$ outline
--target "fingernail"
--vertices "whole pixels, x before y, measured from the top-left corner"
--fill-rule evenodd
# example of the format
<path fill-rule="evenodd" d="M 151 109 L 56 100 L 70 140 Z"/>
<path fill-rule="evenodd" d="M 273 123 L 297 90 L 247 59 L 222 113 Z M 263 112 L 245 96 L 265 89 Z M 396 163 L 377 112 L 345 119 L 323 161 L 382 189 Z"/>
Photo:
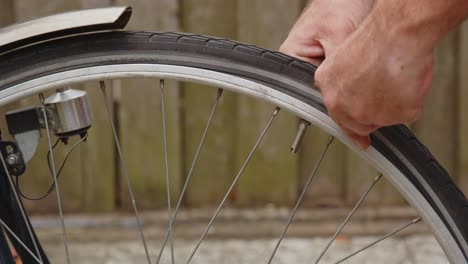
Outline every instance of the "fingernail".
<path fill-rule="evenodd" d="M 359 143 L 357 144 L 359 148 L 363 150 L 367 150 L 368 146 L 367 144 Z"/>

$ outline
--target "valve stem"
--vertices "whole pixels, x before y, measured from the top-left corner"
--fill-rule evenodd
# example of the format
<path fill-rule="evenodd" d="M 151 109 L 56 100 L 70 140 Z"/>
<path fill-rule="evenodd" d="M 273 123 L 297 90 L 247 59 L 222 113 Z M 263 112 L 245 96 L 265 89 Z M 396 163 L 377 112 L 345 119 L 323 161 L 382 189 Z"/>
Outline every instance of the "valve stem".
<path fill-rule="evenodd" d="M 307 129 L 310 125 L 310 123 L 302 119 L 301 119 L 299 124 L 298 126 L 298 130 L 296 136 L 292 145 L 290 151 L 295 154 L 298 150 L 305 134 Z"/>

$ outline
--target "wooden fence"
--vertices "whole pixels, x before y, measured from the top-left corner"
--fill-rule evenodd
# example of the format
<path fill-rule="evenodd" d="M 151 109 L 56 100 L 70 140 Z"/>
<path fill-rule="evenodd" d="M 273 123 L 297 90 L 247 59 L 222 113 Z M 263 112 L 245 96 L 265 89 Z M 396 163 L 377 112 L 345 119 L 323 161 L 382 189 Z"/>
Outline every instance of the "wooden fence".
<path fill-rule="evenodd" d="M 117 5 L 131 5 L 135 11 L 128 28 L 164 31 L 183 31 L 225 37 L 273 49 L 277 49 L 305 5 L 306 0 L 154 0 L 0 0 L 0 26 L 63 11 Z M 428 146 L 465 191 L 468 191 L 468 134 L 468 64 L 468 24 L 466 23 L 443 40 L 437 51 L 436 79 L 422 119 L 411 126 L 420 139 Z M 161 127 L 160 94 L 157 80 L 124 80 L 108 82 L 112 92 L 113 111 L 129 173 L 139 207 L 144 208 L 157 208 L 166 204 L 162 132 Z M 274 107 L 249 98 L 225 92 L 185 198 L 185 206 L 205 206 L 214 204 L 224 194 Z M 253 206 L 269 204 L 291 205 L 298 196 L 327 138 L 326 134 L 310 128 L 298 155 L 289 154 L 289 149 L 296 132 L 297 119 L 287 113 L 281 113 L 230 197 L 231 204 L 241 206 Z M 94 112 L 94 121 L 88 141 L 73 153 L 60 178 L 60 186 L 66 211 L 109 211 L 130 206 L 124 176 L 120 171 L 110 128 L 103 105 L 103 97 L 94 82 L 80 87 L 89 91 Z M 173 198 L 178 196 L 191 163 L 216 93 L 215 89 L 208 89 L 198 85 L 169 82 L 166 96 L 167 100 L 170 170 Z M 339 143 L 333 145 L 306 197 L 305 206 L 334 206 L 354 203 L 374 176 L 376 172 Z M 48 187 L 52 180 L 45 162 L 46 143 L 43 141 L 37 158 L 28 165 L 28 172 L 20 180 L 21 190 L 30 195 L 37 195 Z M 390 185 L 380 183 L 377 191 L 369 197 L 367 204 L 398 205 L 404 203 Z M 55 196 L 51 196 L 37 202 L 25 202 L 29 209 L 38 212 L 50 212 L 56 209 Z M 36 97 L 21 101 L 20 105 L 38 104 Z M 66 147 L 59 147 L 56 156 L 59 161 L 66 152 Z M 5 108 L 11 109 L 19 106 L 15 104 Z"/>

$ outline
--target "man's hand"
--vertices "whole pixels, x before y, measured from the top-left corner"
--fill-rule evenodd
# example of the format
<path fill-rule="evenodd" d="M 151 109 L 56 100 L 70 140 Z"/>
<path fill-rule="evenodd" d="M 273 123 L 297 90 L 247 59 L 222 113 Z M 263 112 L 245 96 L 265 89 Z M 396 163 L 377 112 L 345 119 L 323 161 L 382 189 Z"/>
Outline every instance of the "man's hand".
<path fill-rule="evenodd" d="M 299 19 L 280 48 L 280 51 L 287 54 L 318 65 L 327 57 L 335 51 L 337 47 L 343 43 L 349 35 L 355 31 L 367 15 L 372 7 L 374 0 L 314 0 L 304 12 Z"/>
<path fill-rule="evenodd" d="M 357 30 L 359 26 L 369 13 L 372 8 L 374 0 L 315 0 L 310 3 L 290 32 L 287 38 L 280 48 L 280 51 L 292 56 L 312 63 L 318 65 L 322 63 L 324 59 L 332 55 L 340 45 L 342 45 L 349 36 Z M 353 140 L 367 144 L 368 140 L 353 133 L 338 122 L 338 123 L 347 133 Z M 374 130 L 374 126 L 367 127 L 367 129 Z"/>
<path fill-rule="evenodd" d="M 349 37 L 334 53 L 327 57 L 315 73 L 315 83 L 320 89 L 329 114 L 354 142 L 363 148 L 367 148 L 370 143 L 369 134 L 381 127 L 397 124 L 414 122 L 419 116 L 423 108 L 424 99 L 428 92 L 432 82 L 434 58 L 433 46 L 421 45 L 416 38 L 398 30 L 387 30 L 385 23 L 382 23 L 371 14 L 358 30 Z"/>
<path fill-rule="evenodd" d="M 382 126 L 412 122 L 417 119 L 423 108 L 423 102 L 432 83 L 435 45 L 445 34 L 468 16 L 468 0 L 417 0 L 409 1 L 383 0 L 374 2 L 365 0 L 315 0 L 298 21 L 280 50 L 291 55 L 317 64 L 322 62 L 315 74 L 315 83 L 320 89 L 329 114 L 350 138 L 362 148 L 367 148 L 370 143 L 369 134 Z"/>

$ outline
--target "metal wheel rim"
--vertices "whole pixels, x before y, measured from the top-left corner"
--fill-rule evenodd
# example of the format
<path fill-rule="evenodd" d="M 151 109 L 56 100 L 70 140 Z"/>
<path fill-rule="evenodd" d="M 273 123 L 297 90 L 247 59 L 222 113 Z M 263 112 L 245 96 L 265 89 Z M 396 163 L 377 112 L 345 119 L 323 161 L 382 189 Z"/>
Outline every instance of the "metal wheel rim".
<path fill-rule="evenodd" d="M 311 106 L 297 99 L 280 92 L 266 85 L 254 82 L 241 77 L 203 69 L 181 66 L 158 64 L 118 64 L 112 65 L 89 67 L 66 71 L 45 76 L 21 83 L 0 91 L 0 105 L 4 105 L 41 92 L 47 90 L 88 81 L 99 80 L 131 78 L 144 78 L 167 79 L 199 83 L 221 88 L 267 101 L 289 111 L 306 120 L 338 139 L 379 171 L 383 173 L 386 177 L 399 192 L 413 207 L 429 226 L 451 263 L 464 263 L 465 259 L 463 253 L 445 225 L 425 199 L 399 170 L 380 153 L 371 147 L 367 151 L 363 151 L 353 144 L 331 119 L 327 115 Z M 463 249 L 468 252 L 468 245 L 463 241 Z M 414 169 L 412 173 L 419 173 Z M 311 89 L 304 86 L 302 89 Z"/>

